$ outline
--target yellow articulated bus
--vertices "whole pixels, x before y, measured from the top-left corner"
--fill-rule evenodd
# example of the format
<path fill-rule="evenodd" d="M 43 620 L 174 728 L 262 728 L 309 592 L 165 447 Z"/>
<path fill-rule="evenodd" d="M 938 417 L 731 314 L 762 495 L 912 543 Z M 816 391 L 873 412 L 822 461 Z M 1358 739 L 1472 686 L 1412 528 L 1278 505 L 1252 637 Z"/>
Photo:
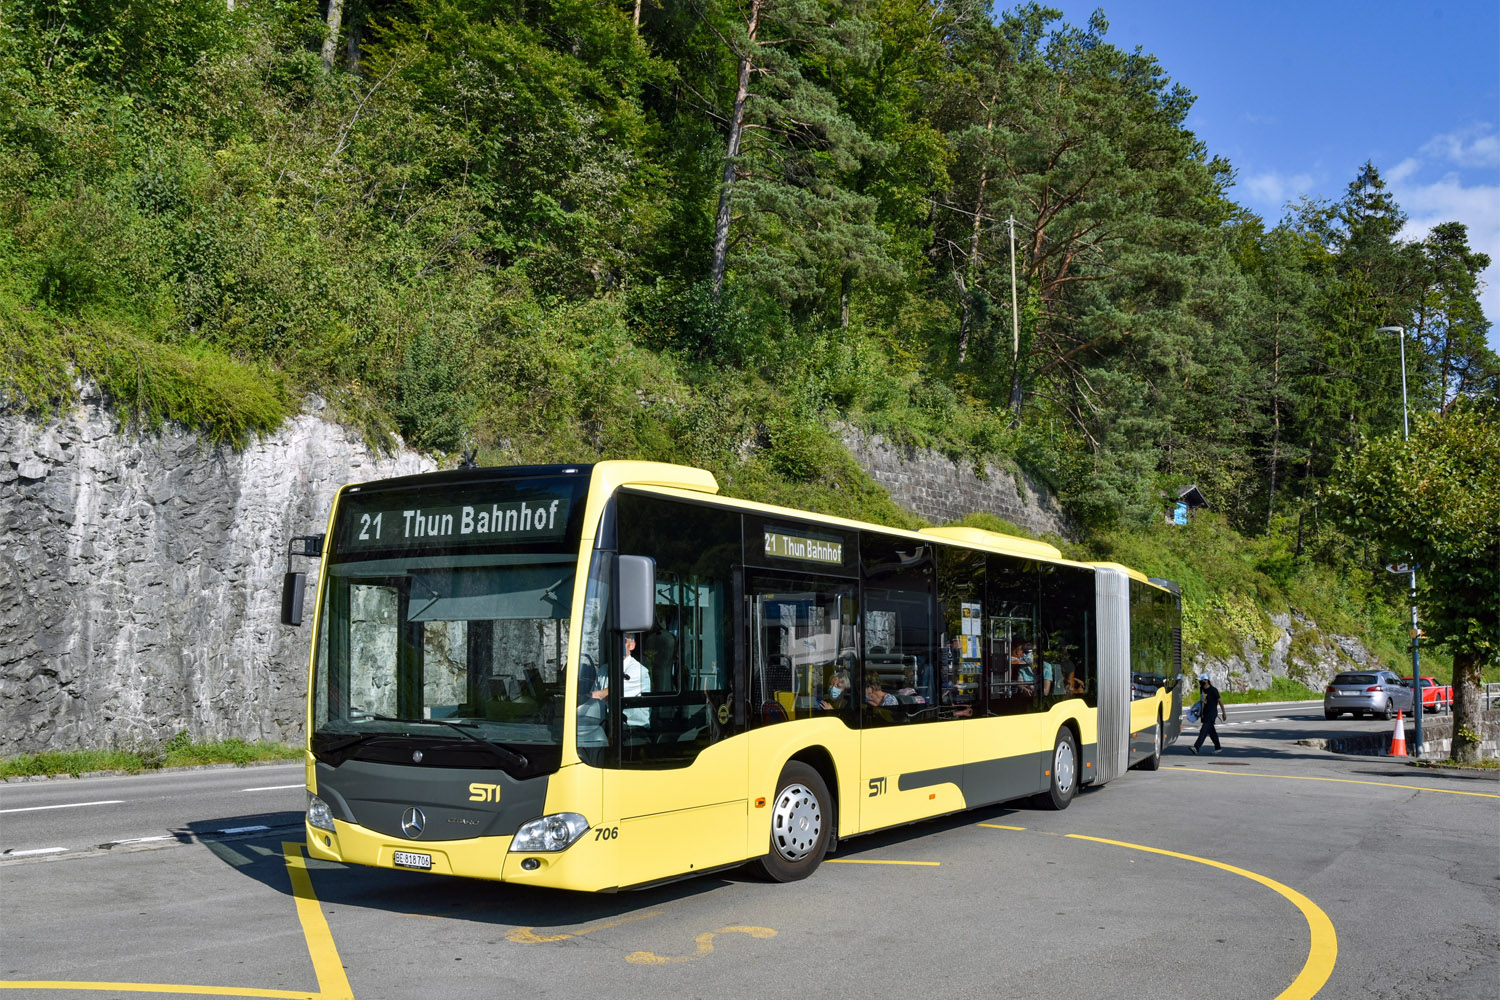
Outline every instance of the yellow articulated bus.
<path fill-rule="evenodd" d="M 337 495 L 326 534 L 294 540 L 293 552 L 322 557 L 315 598 L 306 731 L 307 844 L 314 858 L 588 891 L 637 887 L 752 862 L 771 880 L 808 876 L 842 838 L 1026 796 L 1061 810 L 1081 786 L 1104 783 L 1134 766 L 1153 770 L 1181 728 L 1180 602 L 1176 586 L 1113 564 L 1071 562 L 1047 544 L 970 528 L 896 529 L 720 497 L 707 471 L 657 463 L 609 461 L 587 466 L 463 469 L 347 486 Z M 300 624 L 304 576 L 288 572 L 282 620 Z"/>

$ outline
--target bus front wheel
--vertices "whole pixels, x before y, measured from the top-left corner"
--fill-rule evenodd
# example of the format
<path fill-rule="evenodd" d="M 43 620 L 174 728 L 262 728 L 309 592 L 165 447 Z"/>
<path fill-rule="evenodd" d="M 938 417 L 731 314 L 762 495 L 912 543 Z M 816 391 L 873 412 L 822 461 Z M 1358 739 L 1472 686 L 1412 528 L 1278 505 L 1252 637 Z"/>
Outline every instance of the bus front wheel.
<path fill-rule="evenodd" d="M 1064 727 L 1059 730 L 1051 760 L 1049 789 L 1041 795 L 1042 805 L 1055 810 L 1066 809 L 1076 793 L 1078 785 L 1079 757 L 1077 744 L 1070 728 Z"/>
<path fill-rule="evenodd" d="M 799 761 L 791 761 L 782 771 L 773 803 L 768 853 L 758 861 L 758 867 L 765 877 L 774 882 L 789 882 L 804 878 L 812 873 L 824 857 L 830 840 L 832 817 L 831 799 L 825 782 L 815 769 Z"/>

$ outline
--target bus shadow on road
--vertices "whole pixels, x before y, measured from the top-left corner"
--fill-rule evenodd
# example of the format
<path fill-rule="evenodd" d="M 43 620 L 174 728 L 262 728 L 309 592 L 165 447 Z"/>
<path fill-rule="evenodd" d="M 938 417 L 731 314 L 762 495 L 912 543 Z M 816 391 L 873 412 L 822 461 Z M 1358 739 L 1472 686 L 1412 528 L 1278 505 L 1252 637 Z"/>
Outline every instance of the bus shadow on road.
<path fill-rule="evenodd" d="M 585 894 L 482 880 L 352 865 L 310 859 L 306 862 L 318 900 L 326 908 L 351 907 L 405 917 L 462 920 L 501 927 L 555 931 L 640 915 L 666 904 L 735 887 L 773 889 L 745 865 L 641 889 L 609 894 Z M 264 817 L 242 824 L 235 819 L 213 819 L 188 825 L 200 845 L 239 873 L 285 896 L 293 896 L 283 844 L 290 844 L 306 856 L 301 814 L 287 814 L 294 822 L 267 830 L 228 834 L 219 832 L 267 822 Z M 850 860 L 890 853 L 939 834 L 986 822 L 1025 823 L 1030 810 L 1013 803 L 971 810 L 841 841 L 831 859 Z"/>
<path fill-rule="evenodd" d="M 650 888 L 613 894 L 585 894 L 443 875 L 400 871 L 308 859 L 306 863 L 318 900 L 326 907 L 349 907 L 386 912 L 395 916 L 458 919 L 504 927 L 533 928 L 561 928 L 627 916 L 673 901 L 707 893 L 738 882 L 755 881 L 741 868 L 703 875 Z M 294 894 L 288 873 L 285 844 L 305 857 L 304 830 L 299 812 L 292 825 L 234 835 L 222 835 L 216 831 L 235 828 L 224 820 L 212 820 L 188 825 L 199 844 L 235 871 L 289 897 Z"/>

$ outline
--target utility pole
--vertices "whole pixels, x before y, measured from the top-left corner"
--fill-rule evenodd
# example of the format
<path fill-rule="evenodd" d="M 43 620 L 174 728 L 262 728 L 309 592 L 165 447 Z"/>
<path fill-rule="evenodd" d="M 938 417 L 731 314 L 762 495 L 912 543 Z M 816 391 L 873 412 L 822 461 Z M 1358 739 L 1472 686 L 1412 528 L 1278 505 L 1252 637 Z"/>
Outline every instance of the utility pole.
<path fill-rule="evenodd" d="M 1423 695 L 1419 665 L 1419 636 L 1416 569 L 1417 565 L 1413 560 L 1410 564 L 1409 594 L 1411 620 L 1410 629 L 1414 701 L 1415 739 L 1415 756 L 1421 757 L 1423 744 L 1422 723 Z M 1391 332 L 1397 333 L 1400 350 L 1403 412 L 1403 442 L 1409 442 L 1409 429 L 1406 369 L 1404 351 L 1404 326 L 1389 326 L 1376 329 L 1376 333 Z"/>
<path fill-rule="evenodd" d="M 1015 221 L 1013 215 L 1008 218 L 1011 282 L 1012 309 L 1013 323 L 1013 365 L 1018 365 L 1019 345 L 1019 323 L 1017 299 L 1015 247 Z"/>

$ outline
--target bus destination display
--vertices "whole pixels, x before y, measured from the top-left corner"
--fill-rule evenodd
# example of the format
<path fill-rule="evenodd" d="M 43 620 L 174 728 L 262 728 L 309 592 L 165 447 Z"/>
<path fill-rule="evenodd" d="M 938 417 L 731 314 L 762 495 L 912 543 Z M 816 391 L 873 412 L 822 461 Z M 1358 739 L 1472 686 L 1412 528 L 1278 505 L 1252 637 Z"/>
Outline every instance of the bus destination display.
<path fill-rule="evenodd" d="M 386 551 L 436 546 L 463 547 L 500 543 L 562 540 L 566 536 L 571 500 L 568 496 L 540 495 L 529 500 L 434 506 L 393 502 L 380 497 L 367 506 L 357 501 L 343 515 L 339 541 L 341 551 L 379 550 Z"/>

